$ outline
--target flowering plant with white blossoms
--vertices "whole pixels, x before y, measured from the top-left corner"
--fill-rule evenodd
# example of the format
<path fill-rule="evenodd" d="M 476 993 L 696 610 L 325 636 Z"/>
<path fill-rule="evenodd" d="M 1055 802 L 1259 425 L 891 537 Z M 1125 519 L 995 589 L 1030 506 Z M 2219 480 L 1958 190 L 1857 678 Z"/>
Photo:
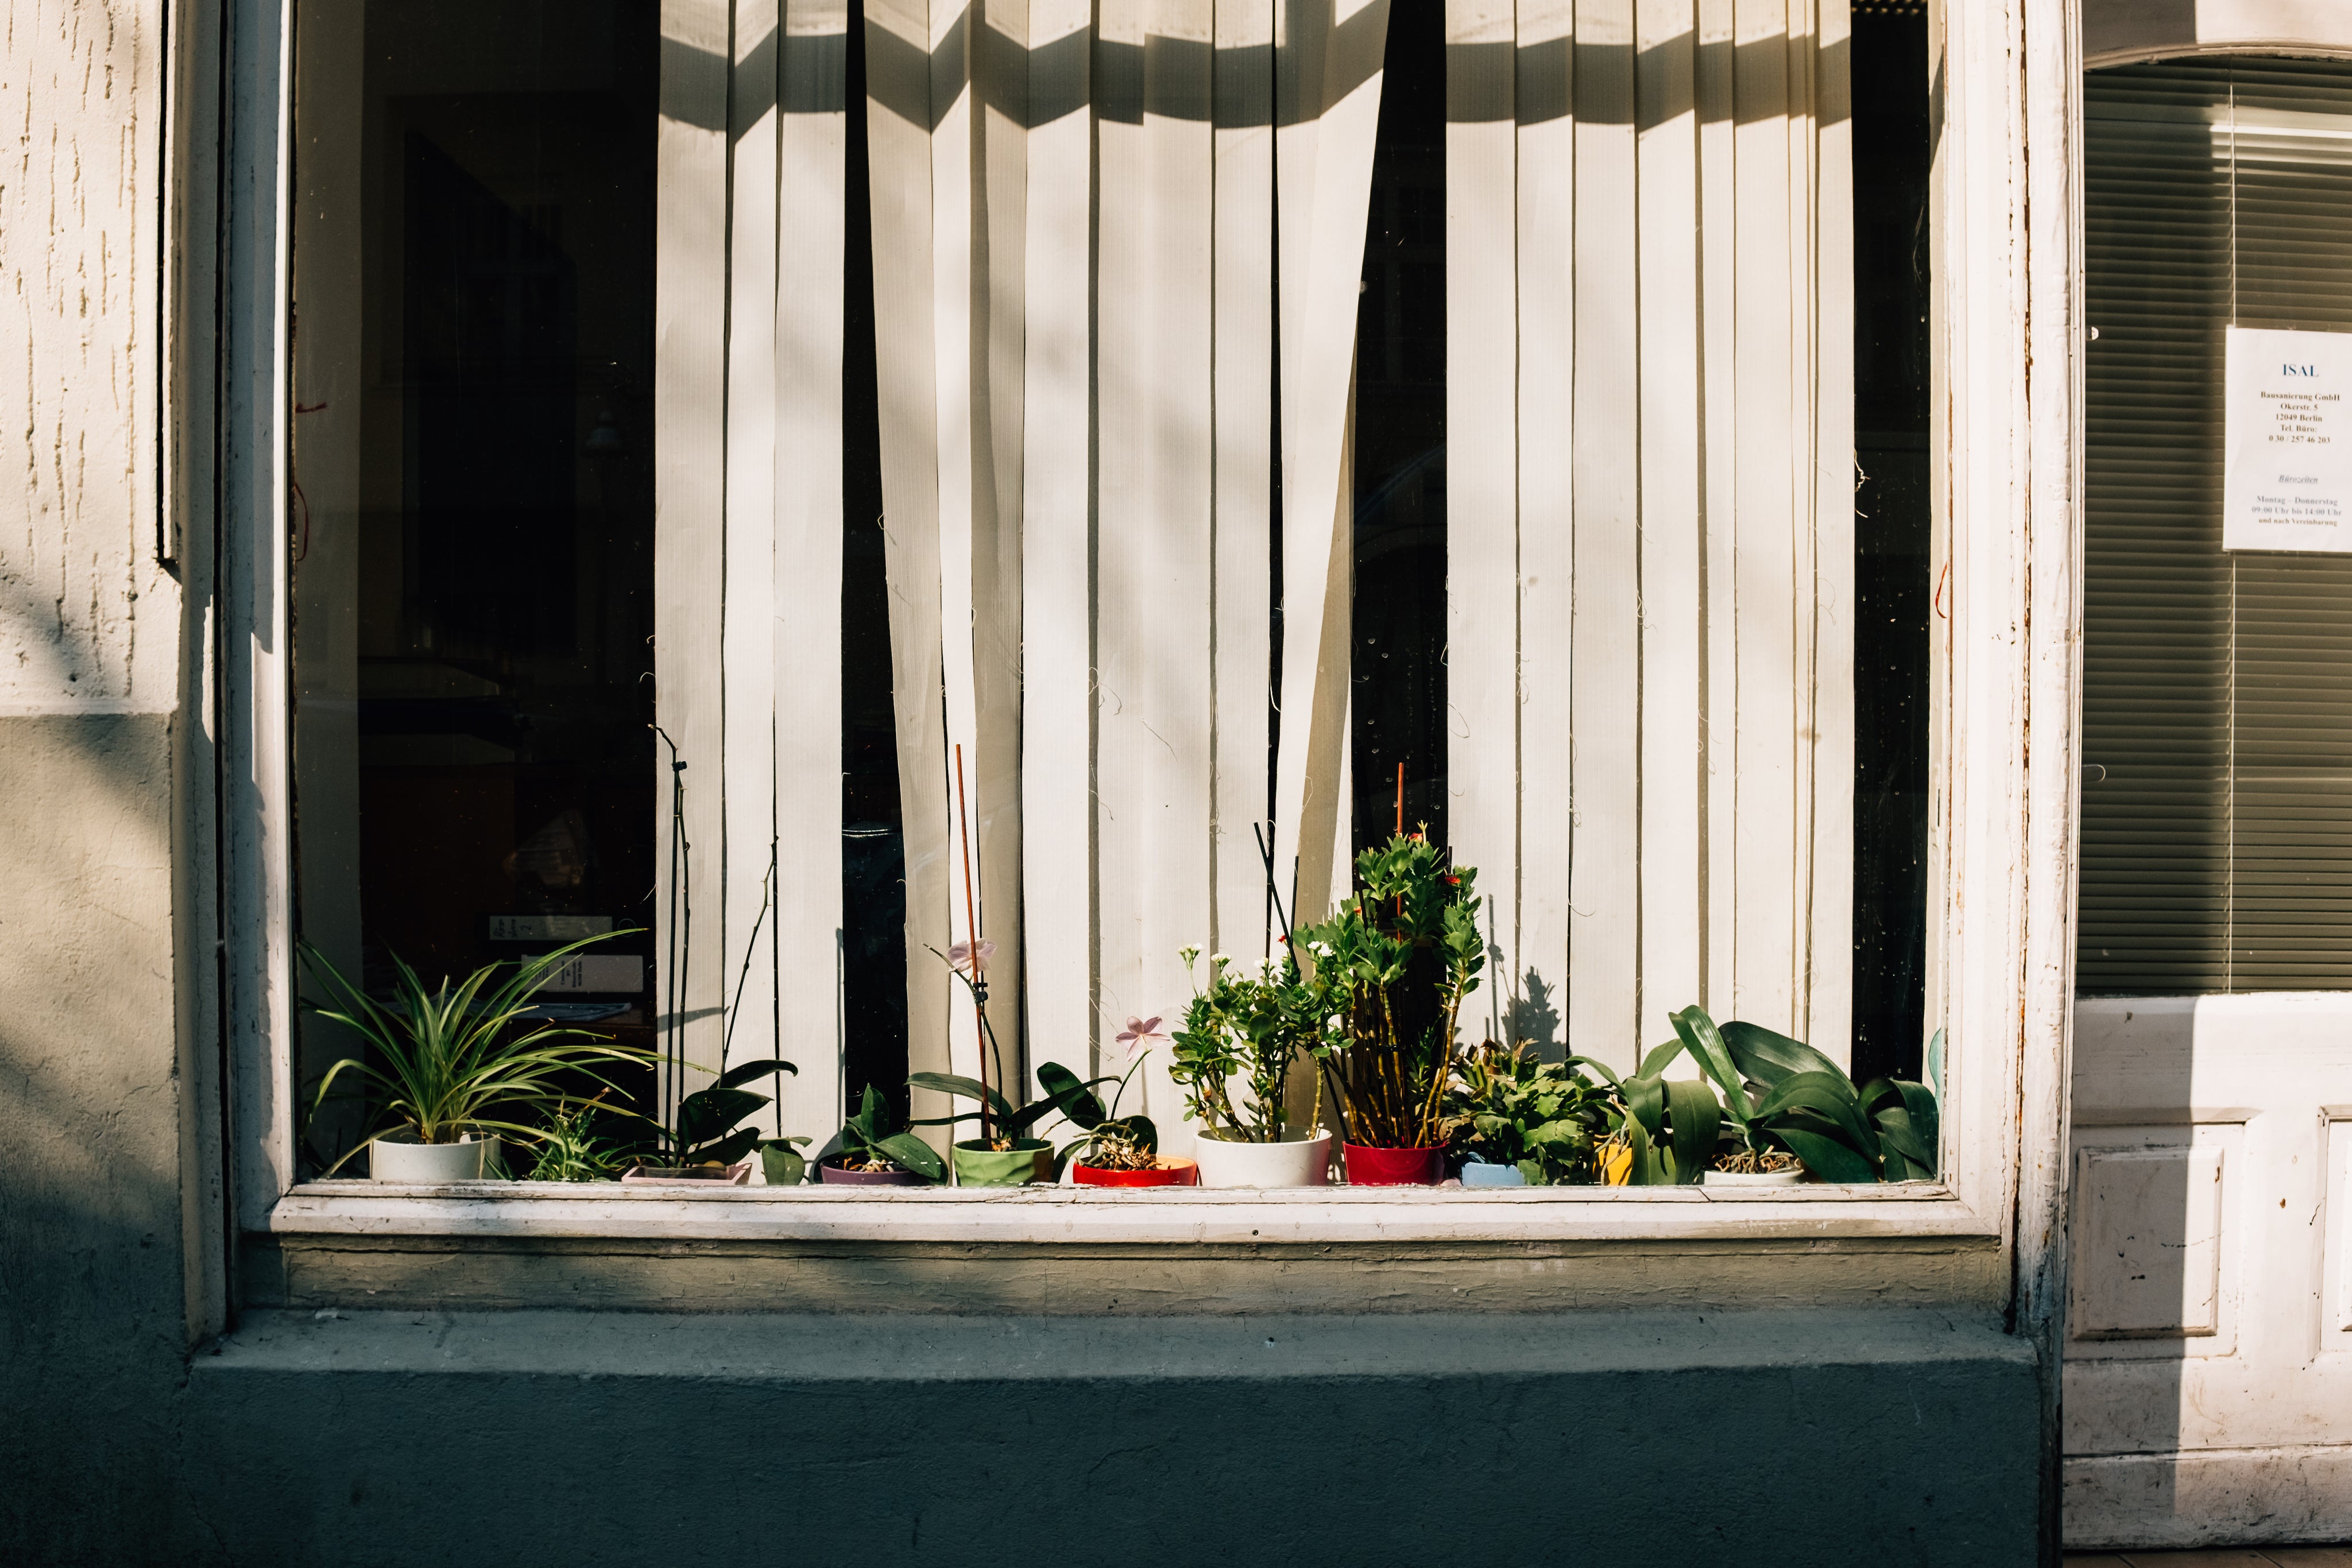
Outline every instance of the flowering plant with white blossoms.
<path fill-rule="evenodd" d="M 1180 1028 L 1171 1035 L 1171 1077 L 1186 1092 L 1186 1111 L 1210 1135 L 1230 1141 L 1267 1143 L 1283 1141 L 1287 1115 L 1286 1102 L 1290 1071 L 1303 1058 L 1318 1058 L 1342 1039 L 1289 955 L 1239 964 L 1223 953 L 1210 956 L 1204 987 L 1197 977 L 1200 948 L 1189 946 L 1179 953 L 1195 976 L 1195 992 Z"/>

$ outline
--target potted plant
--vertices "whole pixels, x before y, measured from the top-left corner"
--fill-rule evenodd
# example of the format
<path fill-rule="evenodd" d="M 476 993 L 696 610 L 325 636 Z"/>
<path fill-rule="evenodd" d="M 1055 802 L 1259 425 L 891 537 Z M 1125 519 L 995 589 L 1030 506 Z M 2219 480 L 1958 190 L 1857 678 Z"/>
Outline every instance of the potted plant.
<path fill-rule="evenodd" d="M 793 1063 L 773 1058 L 722 1068 L 712 1086 L 681 1096 L 671 1122 L 656 1126 L 654 1150 L 622 1176 L 624 1184 L 668 1183 L 748 1186 L 751 1167 L 747 1155 L 761 1144 L 761 1130 L 741 1124 L 772 1099 L 742 1087 L 760 1077 L 798 1071 Z M 683 1062 L 688 1070 L 709 1071 Z"/>
<path fill-rule="evenodd" d="M 614 1180 L 626 1155 L 619 1145 L 598 1130 L 597 1114 L 606 1109 L 599 1100 L 582 1104 L 552 1109 L 547 1118 L 537 1147 L 535 1163 L 525 1179 L 536 1182 L 572 1183 Z"/>
<path fill-rule="evenodd" d="M 1056 1174 L 1054 1148 L 1048 1140 L 1033 1134 L 1032 1130 L 1061 1108 L 1061 1095 L 1050 1091 L 1056 1076 L 1076 1084 L 1076 1077 L 1055 1062 L 1040 1067 L 1039 1079 L 1050 1087 L 1047 1096 L 1017 1108 L 993 1087 L 964 1075 L 928 1072 L 910 1074 L 907 1084 L 976 1102 L 976 1109 L 939 1117 L 913 1119 L 912 1125 L 952 1125 L 971 1120 L 980 1123 L 980 1135 L 952 1144 L 951 1159 L 955 1183 L 960 1186 L 1013 1186 L 1053 1181 Z"/>
<path fill-rule="evenodd" d="M 1126 1091 L 1154 1041 L 1165 1042 L 1169 1037 L 1158 1031 L 1160 1018 L 1130 1019 L 1119 1037 L 1135 1057 L 1126 1075 L 1119 1079 L 1110 1107 L 1107 1111 L 1093 1092 L 1094 1083 L 1082 1084 L 1057 1064 L 1049 1064 L 1056 1077 L 1051 1081 L 1043 1068 L 1039 1077 L 1053 1090 L 1066 1119 L 1081 1130 L 1081 1135 L 1063 1151 L 1059 1161 L 1067 1161 L 1074 1184 L 1101 1186 L 1150 1186 L 1199 1185 L 1199 1166 L 1194 1160 L 1160 1155 L 1156 1124 L 1141 1113 L 1121 1117 L 1116 1113 Z"/>
<path fill-rule="evenodd" d="M 818 1160 L 818 1180 L 824 1185 L 919 1186 L 939 1182 L 947 1172 L 939 1154 L 912 1133 L 893 1127 L 890 1108 L 871 1083 L 863 1090 L 860 1111 L 845 1121 L 841 1132 L 839 1151 Z"/>
<path fill-rule="evenodd" d="M 1198 1125 L 1196 1153 L 1202 1186 L 1260 1188 L 1322 1185 L 1328 1180 L 1331 1137 L 1318 1125 L 1322 1086 L 1318 1076 L 1307 1131 L 1293 1134 L 1286 1124 L 1290 1071 L 1305 1057 L 1312 1070 L 1316 1053 L 1331 1044 L 1318 997 L 1288 956 L 1244 969 L 1220 953 L 1210 957 L 1206 988 L 1197 987 L 1181 1027 L 1171 1037 L 1171 1080 L 1186 1093 L 1185 1111 Z M 1190 972 L 1199 961 L 1200 948 L 1191 946 L 1179 951 Z"/>
<path fill-rule="evenodd" d="M 1738 1019 L 1718 1028 L 1703 1009 L 1693 1005 L 1671 1015 L 1677 1038 L 1651 1051 L 1639 1075 L 1623 1082 L 1633 1182 L 1664 1179 L 1736 1186 L 1785 1185 L 1809 1175 L 1830 1183 L 1871 1183 L 1934 1177 L 1939 1113 L 1932 1091 L 1907 1080 L 1880 1079 L 1858 1089 L 1842 1068 L 1803 1042 Z M 1687 1051 L 1712 1083 L 1663 1082 L 1664 1068 Z M 1674 1130 L 1687 1103 L 1691 1137 Z M 1704 1096 L 1708 1111 L 1700 1113 L 1694 1096 Z M 1696 1136 L 1711 1115 L 1703 1144 Z"/>
<path fill-rule="evenodd" d="M 1585 1078 L 1575 1060 L 1549 1064 L 1538 1059 L 1529 1041 L 1507 1048 L 1491 1041 L 1466 1054 L 1448 1092 L 1441 1130 L 1465 1187 L 1589 1183 L 1600 1180 L 1599 1149 L 1624 1119 L 1608 1091 Z"/>
<path fill-rule="evenodd" d="M 589 1103 L 565 1086 L 584 1078 L 606 1090 L 616 1089 L 599 1070 L 610 1063 L 642 1064 L 648 1056 L 589 1031 L 531 1020 L 532 996 L 572 955 L 602 936 L 520 963 L 487 965 L 454 986 L 447 978 L 430 990 L 408 964 L 395 956 L 394 997 L 381 1004 L 351 983 L 322 954 L 306 942 L 299 949 L 302 963 L 338 1004 L 312 1010 L 352 1030 L 369 1046 L 369 1057 L 343 1058 L 326 1070 L 310 1107 L 314 1117 L 346 1071 L 383 1093 L 373 1129 L 328 1167 L 328 1176 L 362 1149 L 370 1150 L 370 1175 L 378 1181 L 427 1182 L 479 1179 L 495 1167 L 499 1134 L 537 1145 L 547 1137 L 547 1128 L 518 1118 L 565 1110 Z"/>
<path fill-rule="evenodd" d="M 1477 927 L 1474 869 L 1448 867 L 1447 856 L 1423 835 L 1399 833 L 1385 846 L 1365 851 L 1355 861 L 1356 892 L 1331 919 L 1295 934 L 1327 1016 L 1337 1016 L 1346 1043 L 1327 1054 L 1345 1128 L 1347 1179 L 1353 1185 L 1433 1185 L 1442 1176 L 1444 1090 L 1457 1068 L 1456 1023 L 1463 1000 L 1477 987 L 1486 947 Z"/>

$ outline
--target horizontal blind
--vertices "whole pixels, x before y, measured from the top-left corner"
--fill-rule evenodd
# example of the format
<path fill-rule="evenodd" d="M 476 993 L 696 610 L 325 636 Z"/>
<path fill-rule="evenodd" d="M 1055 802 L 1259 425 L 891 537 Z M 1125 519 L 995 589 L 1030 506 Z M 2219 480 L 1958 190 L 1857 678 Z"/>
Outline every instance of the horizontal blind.
<path fill-rule="evenodd" d="M 2108 993 L 2336 988 L 2352 986 L 2352 559 L 2221 550 L 2224 330 L 2229 325 L 2352 331 L 2352 73 L 2325 65 L 2281 61 L 2213 61 L 2099 71 L 2085 88 L 2089 320 L 2099 333 L 2089 361 L 2084 745 L 2092 771 L 2084 794 L 2080 988 Z"/>

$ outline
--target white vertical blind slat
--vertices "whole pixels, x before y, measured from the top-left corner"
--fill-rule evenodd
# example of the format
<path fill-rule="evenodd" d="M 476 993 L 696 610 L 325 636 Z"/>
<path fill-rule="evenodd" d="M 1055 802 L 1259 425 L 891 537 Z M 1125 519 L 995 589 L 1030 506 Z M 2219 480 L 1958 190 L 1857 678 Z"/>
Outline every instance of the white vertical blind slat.
<path fill-rule="evenodd" d="M 1509 0 L 1447 0 L 1444 37 L 1450 51 L 1446 95 L 1447 352 L 1447 743 L 1448 836 L 1457 862 L 1477 866 L 1487 905 L 1482 922 L 1500 956 L 1475 1009 L 1487 1031 L 1502 1038 L 1504 998 L 1518 973 L 1518 789 L 1519 526 L 1516 477 L 1520 454 L 1516 377 L 1490 372 L 1516 364 L 1515 319 L 1518 304 L 1517 164 L 1513 121 L 1513 15 Z"/>
<path fill-rule="evenodd" d="M 771 632 L 779 758 L 773 789 L 778 868 L 773 915 L 778 977 L 779 1052 L 799 1068 L 778 1095 L 780 1133 L 810 1137 L 821 1147 L 839 1124 L 844 1109 L 840 929 L 842 925 L 842 681 L 844 248 L 845 238 L 845 49 L 849 13 L 845 0 L 785 0 L 780 44 L 779 214 L 789 214 L 793 242 L 780 245 L 774 292 L 775 526 Z"/>
<path fill-rule="evenodd" d="M 777 409 L 776 352 L 779 193 L 778 8 L 775 0 L 736 0 L 730 120 L 734 127 L 729 282 L 724 589 L 720 610 L 724 741 L 719 952 L 723 957 L 724 1050 L 728 1065 L 771 1055 L 777 1038 L 776 938 L 770 861 L 779 849 L 776 834 L 775 685 L 772 653 Z"/>

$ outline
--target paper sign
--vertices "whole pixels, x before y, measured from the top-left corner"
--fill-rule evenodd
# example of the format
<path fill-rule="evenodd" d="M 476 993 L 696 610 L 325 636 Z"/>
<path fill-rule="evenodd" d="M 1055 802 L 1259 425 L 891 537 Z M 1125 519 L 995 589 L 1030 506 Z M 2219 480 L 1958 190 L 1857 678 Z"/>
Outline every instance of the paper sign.
<path fill-rule="evenodd" d="M 2227 332 L 2223 549 L 2230 550 L 2284 550 L 2352 553 L 2352 416 L 2345 399 L 2352 385 L 2352 334 L 2231 328 Z"/>

